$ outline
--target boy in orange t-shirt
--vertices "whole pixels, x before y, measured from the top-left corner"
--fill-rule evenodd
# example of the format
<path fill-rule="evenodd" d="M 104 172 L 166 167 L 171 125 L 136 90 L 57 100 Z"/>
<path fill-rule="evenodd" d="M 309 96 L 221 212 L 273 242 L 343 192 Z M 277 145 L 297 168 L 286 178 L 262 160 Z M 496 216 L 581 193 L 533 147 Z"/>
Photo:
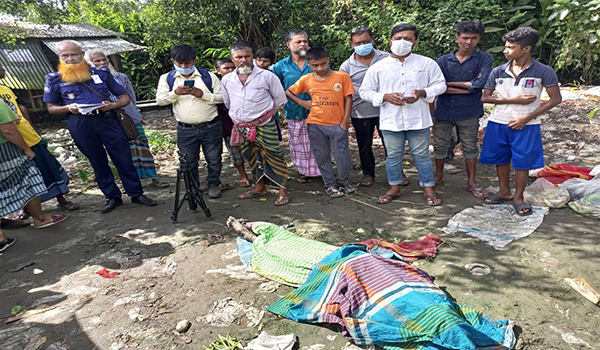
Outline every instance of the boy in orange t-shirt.
<path fill-rule="evenodd" d="M 312 150 L 323 179 L 326 193 L 331 197 L 339 197 L 356 191 L 357 186 L 349 182 L 349 176 L 352 160 L 350 154 L 348 140 L 348 131 L 352 107 L 352 95 L 355 91 L 348 73 L 336 71 L 329 69 L 329 56 L 323 48 L 312 48 L 306 52 L 307 63 L 314 72 L 303 76 L 286 91 L 287 98 L 310 111 L 307 120 L 307 128 Z M 331 157 L 331 147 L 337 163 L 338 176 L 337 181 L 333 169 Z M 309 93 L 312 99 L 311 101 L 304 101 L 295 96 L 303 93 Z"/>

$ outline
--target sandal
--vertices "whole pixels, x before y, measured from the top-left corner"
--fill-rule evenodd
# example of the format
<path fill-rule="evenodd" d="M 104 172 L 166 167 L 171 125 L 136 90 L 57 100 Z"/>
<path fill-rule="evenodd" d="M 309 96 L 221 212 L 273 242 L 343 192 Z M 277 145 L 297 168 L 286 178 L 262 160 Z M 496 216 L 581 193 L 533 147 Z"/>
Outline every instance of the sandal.
<path fill-rule="evenodd" d="M 332 198 L 336 198 L 341 197 L 345 194 L 336 186 L 332 186 L 327 188 L 326 187 L 325 191 L 328 196 Z"/>
<path fill-rule="evenodd" d="M 251 185 L 250 181 L 246 178 L 243 178 L 238 180 L 238 186 L 243 187 L 250 187 Z"/>
<path fill-rule="evenodd" d="M 444 179 L 439 180 L 441 181 L 435 181 L 434 188 L 436 188 L 444 183 Z"/>
<path fill-rule="evenodd" d="M 265 196 L 268 193 L 266 192 L 261 194 L 253 191 L 249 191 L 238 195 L 238 199 L 244 199 L 257 198 Z"/>
<path fill-rule="evenodd" d="M 303 184 L 309 182 L 309 177 L 308 177 L 304 175 L 300 175 L 296 180 L 296 182 Z"/>
<path fill-rule="evenodd" d="M 20 220 L 6 219 L 2 218 L 1 220 L 0 227 L 2 229 L 13 229 L 28 226 L 32 223 L 26 221 Z"/>
<path fill-rule="evenodd" d="M 1 252 L 5 251 L 8 247 L 12 246 L 16 241 L 16 240 L 17 239 L 13 238 L 6 237 L 6 241 L 4 243 L 0 243 L 0 252 Z"/>
<path fill-rule="evenodd" d="M 385 193 L 384 195 L 380 196 L 377 198 L 377 202 L 381 204 L 385 204 L 390 203 L 394 199 L 399 197 L 401 193 L 397 194 Z"/>
<path fill-rule="evenodd" d="M 360 186 L 362 186 L 369 187 L 373 185 L 374 181 L 374 177 L 370 175 L 364 175 L 360 182 Z"/>
<path fill-rule="evenodd" d="M 513 204 L 513 206 L 517 215 L 522 216 L 527 216 L 532 215 L 532 206 L 528 203 L 519 203 L 517 204 Z"/>
<path fill-rule="evenodd" d="M 358 190 L 358 186 L 353 184 L 348 183 L 343 186 L 343 189 L 344 193 L 348 194 L 356 192 Z"/>
<path fill-rule="evenodd" d="M 40 229 L 45 228 L 61 222 L 68 218 L 69 217 L 65 215 L 51 214 L 52 221 L 37 226 L 34 224 L 31 225 L 35 227 L 33 228 Z"/>
<path fill-rule="evenodd" d="M 407 179 L 409 178 L 403 178 L 402 182 L 398 185 L 403 186 L 408 186 L 410 184 L 410 180 Z"/>
<path fill-rule="evenodd" d="M 511 198 L 504 198 L 494 193 L 490 194 L 489 194 L 482 200 L 482 204 L 487 205 L 501 204 L 507 202 L 508 202 L 513 200 L 512 196 Z"/>
<path fill-rule="evenodd" d="M 165 181 L 159 181 L 153 178 L 150 185 L 159 188 L 165 188 L 170 186 L 170 183 L 169 183 Z"/>
<path fill-rule="evenodd" d="M 278 196 L 274 204 L 276 205 L 274 206 L 282 206 L 288 204 L 290 200 L 289 196 L 285 196 L 279 195 Z"/>
<path fill-rule="evenodd" d="M 57 205 L 57 207 L 64 209 L 68 211 L 72 211 L 77 210 L 79 209 L 79 205 L 74 203 L 71 201 L 65 201 L 63 202 L 59 202 L 55 205 Z"/>
<path fill-rule="evenodd" d="M 467 187 L 467 191 L 468 189 L 475 197 L 480 198 L 484 198 L 489 195 L 488 191 L 485 188 L 481 187 L 474 187 L 476 188 Z"/>
<path fill-rule="evenodd" d="M 426 203 L 427 205 L 432 206 L 438 206 L 442 204 L 444 202 L 442 202 L 441 198 L 436 195 L 425 195 Z M 439 200 L 438 204 L 437 202 L 436 204 L 436 200 Z"/>

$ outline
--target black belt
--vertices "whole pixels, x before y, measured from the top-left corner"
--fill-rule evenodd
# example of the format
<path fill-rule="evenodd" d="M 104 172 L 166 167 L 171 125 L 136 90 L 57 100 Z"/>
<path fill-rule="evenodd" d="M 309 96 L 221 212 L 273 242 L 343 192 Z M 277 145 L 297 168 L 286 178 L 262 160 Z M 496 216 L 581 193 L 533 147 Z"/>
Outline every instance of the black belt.
<path fill-rule="evenodd" d="M 199 129 L 197 128 L 202 128 L 211 124 L 213 124 L 220 121 L 221 120 L 217 117 L 216 117 L 210 121 L 201 123 L 194 124 L 190 124 L 179 122 L 178 123 L 179 126 L 187 128 L 194 128 Z"/>

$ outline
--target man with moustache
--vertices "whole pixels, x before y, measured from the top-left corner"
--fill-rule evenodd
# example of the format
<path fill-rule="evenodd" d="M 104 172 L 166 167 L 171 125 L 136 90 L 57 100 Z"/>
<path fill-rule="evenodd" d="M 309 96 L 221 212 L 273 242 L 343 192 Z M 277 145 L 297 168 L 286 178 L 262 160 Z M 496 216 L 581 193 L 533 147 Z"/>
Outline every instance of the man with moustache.
<path fill-rule="evenodd" d="M 279 144 L 277 128 L 273 115 L 286 103 L 286 95 L 277 77 L 270 71 L 258 68 L 253 65 L 253 53 L 251 45 L 245 41 L 241 40 L 232 44 L 230 50 L 232 60 L 237 67 L 235 71 L 224 76 L 222 80 L 222 87 L 224 103 L 229 110 L 229 115 L 234 123 L 230 143 L 233 147 L 241 144 L 243 154 L 247 161 L 249 166 L 257 181 L 255 186 L 252 190 L 239 195 L 238 198 L 245 199 L 265 196 L 267 192 L 265 181 L 265 177 L 279 187 L 279 192 L 274 204 L 279 206 L 288 204 L 290 200 L 286 186 L 288 173 L 286 162 Z"/>
<path fill-rule="evenodd" d="M 150 206 L 156 205 L 156 202 L 146 197 L 143 193 L 142 185 L 132 160 L 128 141 L 112 110 L 126 106 L 130 101 L 126 91 L 114 78 L 107 68 L 90 67 L 85 60 L 81 44 L 71 40 L 63 40 L 57 46 L 60 61 L 57 72 L 47 75 L 43 101 L 47 103 L 48 113 L 55 115 L 66 115 L 68 129 L 78 148 L 89 160 L 94 170 L 96 181 L 107 200 L 101 212 L 108 213 L 123 203 L 121 196 L 121 191 L 115 183 L 113 173 L 108 163 L 107 152 L 116 168 L 125 190 L 133 203 Z M 80 114 L 78 104 L 97 104 L 102 102 L 103 106 L 85 115 Z M 110 93 L 119 98 L 116 102 L 110 102 Z"/>
<path fill-rule="evenodd" d="M 306 183 L 310 177 L 318 177 L 321 175 L 312 152 L 307 130 L 307 122 L 308 110 L 289 99 L 285 105 L 285 112 L 288 128 L 290 154 L 293 163 L 300 175 L 296 180 L 300 183 Z M 295 29 L 287 32 L 285 36 L 286 45 L 290 50 L 290 55 L 276 63 L 273 67 L 273 71 L 280 80 L 285 90 L 286 90 L 299 80 L 301 76 L 314 72 L 307 64 L 306 55 L 308 48 L 308 37 L 306 31 L 299 29 Z M 296 96 L 302 100 L 310 100 L 310 94 L 303 94 Z"/>

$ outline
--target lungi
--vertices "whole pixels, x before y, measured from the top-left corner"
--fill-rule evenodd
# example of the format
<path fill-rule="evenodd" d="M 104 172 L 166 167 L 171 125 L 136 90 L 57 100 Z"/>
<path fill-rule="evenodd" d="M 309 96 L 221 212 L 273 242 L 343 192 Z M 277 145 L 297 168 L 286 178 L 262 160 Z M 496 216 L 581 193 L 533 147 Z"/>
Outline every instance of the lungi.
<path fill-rule="evenodd" d="M 244 141 L 241 146 L 243 154 L 248 163 L 250 169 L 258 182 L 264 176 L 280 187 L 285 187 L 287 182 L 288 171 L 286 162 L 279 144 L 276 122 L 272 119 L 265 124 L 256 128 L 256 142 L 249 142 L 244 134 Z"/>
<path fill-rule="evenodd" d="M 321 175 L 312 151 L 310 141 L 308 136 L 306 119 L 296 120 L 288 119 L 287 121 L 288 129 L 290 154 L 292 161 L 298 172 L 302 175 L 309 177 L 317 177 Z"/>

